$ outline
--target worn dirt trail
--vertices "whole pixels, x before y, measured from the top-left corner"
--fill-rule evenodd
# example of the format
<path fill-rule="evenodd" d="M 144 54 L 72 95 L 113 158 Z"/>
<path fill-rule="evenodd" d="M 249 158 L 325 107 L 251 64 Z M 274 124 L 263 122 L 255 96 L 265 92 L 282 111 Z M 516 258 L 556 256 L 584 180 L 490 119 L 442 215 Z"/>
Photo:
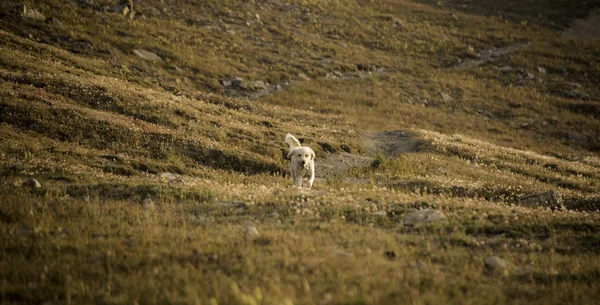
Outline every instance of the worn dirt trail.
<path fill-rule="evenodd" d="M 369 166 L 377 156 L 382 155 L 389 158 L 394 157 L 403 153 L 418 151 L 420 143 L 416 134 L 410 132 L 398 130 L 381 132 L 369 130 L 359 130 L 358 132 L 366 154 L 362 155 L 347 153 L 344 152 L 335 154 L 330 154 L 323 160 L 316 161 L 316 177 L 323 179 L 345 179 L 350 169 L 355 168 L 360 168 Z"/>

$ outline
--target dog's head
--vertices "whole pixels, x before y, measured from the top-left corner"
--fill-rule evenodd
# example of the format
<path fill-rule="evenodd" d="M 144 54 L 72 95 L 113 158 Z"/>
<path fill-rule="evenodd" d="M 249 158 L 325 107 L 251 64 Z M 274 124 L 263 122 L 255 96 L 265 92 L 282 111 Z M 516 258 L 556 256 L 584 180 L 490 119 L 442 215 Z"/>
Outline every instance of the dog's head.
<path fill-rule="evenodd" d="M 287 157 L 293 161 L 291 162 L 297 162 L 304 168 L 309 170 L 309 166 L 314 159 L 315 158 L 315 154 L 313 150 L 311 148 L 307 147 L 298 147 L 289 151 Z"/>

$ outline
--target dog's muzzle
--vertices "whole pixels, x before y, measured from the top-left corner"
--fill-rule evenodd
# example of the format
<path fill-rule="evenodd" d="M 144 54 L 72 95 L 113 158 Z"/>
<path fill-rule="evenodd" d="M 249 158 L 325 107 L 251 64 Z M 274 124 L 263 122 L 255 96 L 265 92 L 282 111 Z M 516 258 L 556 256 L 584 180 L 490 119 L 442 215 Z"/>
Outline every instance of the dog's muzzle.
<path fill-rule="evenodd" d="M 301 161 L 301 163 L 302 167 L 306 170 L 309 170 L 310 168 L 309 163 L 304 161 Z"/>

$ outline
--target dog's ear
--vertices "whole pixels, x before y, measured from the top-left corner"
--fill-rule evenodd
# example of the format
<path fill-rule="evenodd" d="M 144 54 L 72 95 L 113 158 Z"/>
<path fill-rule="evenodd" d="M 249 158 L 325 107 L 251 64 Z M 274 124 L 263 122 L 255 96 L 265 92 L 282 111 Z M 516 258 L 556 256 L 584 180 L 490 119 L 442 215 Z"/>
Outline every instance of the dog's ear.
<path fill-rule="evenodd" d="M 312 152 L 311 153 L 311 160 L 314 160 L 315 159 L 315 155 L 314 151 Z"/>
<path fill-rule="evenodd" d="M 295 152 L 292 151 L 288 152 L 287 157 L 287 159 L 291 159 L 291 158 L 294 153 Z"/>

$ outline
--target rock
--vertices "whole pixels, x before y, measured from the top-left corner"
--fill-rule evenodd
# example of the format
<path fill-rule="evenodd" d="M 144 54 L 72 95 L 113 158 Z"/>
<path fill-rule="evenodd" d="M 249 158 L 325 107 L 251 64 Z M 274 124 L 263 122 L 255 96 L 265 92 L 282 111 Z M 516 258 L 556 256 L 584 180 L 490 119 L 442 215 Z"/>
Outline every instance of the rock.
<path fill-rule="evenodd" d="M 465 55 L 468 57 L 476 59 L 481 57 L 479 53 L 476 52 L 472 46 L 468 46 L 465 51 Z"/>
<path fill-rule="evenodd" d="M 247 87 L 246 81 L 241 77 L 237 76 L 231 80 L 231 83 L 233 87 L 242 88 L 246 89 Z"/>
<path fill-rule="evenodd" d="M 154 62 L 164 62 L 163 59 L 156 54 L 143 49 L 136 49 L 132 52 L 140 58 Z"/>
<path fill-rule="evenodd" d="M 379 211 L 371 213 L 371 215 L 376 216 L 382 217 L 386 216 L 386 212 L 384 211 Z"/>
<path fill-rule="evenodd" d="M 517 199 L 520 205 L 533 208 L 538 207 L 548 207 L 552 209 L 564 209 L 562 196 L 560 192 L 553 190 L 548 190 L 550 191 L 541 192 L 525 195 Z"/>
<path fill-rule="evenodd" d="M 404 226 L 416 226 L 428 223 L 434 222 L 438 222 L 446 219 L 446 216 L 442 213 L 440 211 L 428 209 L 424 209 L 422 210 L 416 211 L 408 215 L 404 220 Z"/>
<path fill-rule="evenodd" d="M 581 86 L 581 84 L 574 82 L 563 82 L 562 85 L 572 89 L 580 88 Z"/>
<path fill-rule="evenodd" d="M 263 90 L 267 90 L 267 86 L 264 82 L 259 80 L 260 81 L 255 81 L 250 83 L 249 85 L 249 89 L 257 91 Z"/>
<path fill-rule="evenodd" d="M 262 24 L 261 18 L 259 14 L 257 13 L 254 18 L 253 22 L 258 24 Z"/>
<path fill-rule="evenodd" d="M 310 80 L 310 76 L 309 78 L 305 73 L 299 73 L 298 76 L 301 80 L 308 81 Z"/>
<path fill-rule="evenodd" d="M 247 227 L 244 233 L 244 238 L 249 241 L 253 240 L 259 237 L 260 237 L 260 235 L 256 227 L 254 226 L 250 226 L 248 227 Z"/>
<path fill-rule="evenodd" d="M 35 178 L 31 178 L 22 183 L 22 187 L 28 187 L 34 189 L 38 189 L 42 187 L 40 182 L 36 179 Z"/>
<path fill-rule="evenodd" d="M 170 182 L 168 183 L 177 182 L 182 182 L 183 180 L 181 175 L 176 174 L 168 172 L 163 173 L 159 174 L 159 178 L 163 181 Z"/>
<path fill-rule="evenodd" d="M 447 94 L 442 92 L 441 95 L 441 96 L 445 103 L 446 102 L 450 102 L 454 100 L 451 96 Z"/>
<path fill-rule="evenodd" d="M 509 66 L 504 66 L 498 69 L 498 71 L 502 73 L 507 73 L 513 71 L 513 68 Z"/>
<path fill-rule="evenodd" d="M 586 100 L 590 98 L 589 94 L 576 90 L 573 90 L 565 92 L 565 96 L 569 97 L 569 98 Z"/>
<path fill-rule="evenodd" d="M 34 9 L 30 8 L 25 5 L 24 5 L 20 8 L 22 8 L 21 14 L 24 18 L 35 21 L 45 21 L 46 17 L 40 12 Z"/>
<path fill-rule="evenodd" d="M 336 256 L 344 257 L 349 258 L 354 258 L 354 257 L 353 253 L 338 249 L 338 250 L 335 251 Z"/>
<path fill-rule="evenodd" d="M 505 260 L 497 256 L 489 256 L 484 259 L 484 265 L 485 269 L 489 272 L 505 274 L 508 272 L 508 262 Z"/>
<path fill-rule="evenodd" d="M 142 201 L 142 205 L 145 209 L 149 209 L 149 210 L 154 208 L 154 203 L 150 195 L 151 194 L 146 194 L 144 199 Z"/>
<path fill-rule="evenodd" d="M 228 87 L 232 86 L 232 82 L 228 80 L 220 80 L 220 84 L 221 83 L 223 87 Z"/>
<path fill-rule="evenodd" d="M 172 68 L 173 72 L 174 72 L 181 75 L 182 74 L 186 73 L 185 72 L 184 70 L 177 66 L 173 66 Z"/>
<path fill-rule="evenodd" d="M 547 72 L 545 68 L 540 66 L 537 68 L 539 73 L 544 75 L 548 73 Z"/>

